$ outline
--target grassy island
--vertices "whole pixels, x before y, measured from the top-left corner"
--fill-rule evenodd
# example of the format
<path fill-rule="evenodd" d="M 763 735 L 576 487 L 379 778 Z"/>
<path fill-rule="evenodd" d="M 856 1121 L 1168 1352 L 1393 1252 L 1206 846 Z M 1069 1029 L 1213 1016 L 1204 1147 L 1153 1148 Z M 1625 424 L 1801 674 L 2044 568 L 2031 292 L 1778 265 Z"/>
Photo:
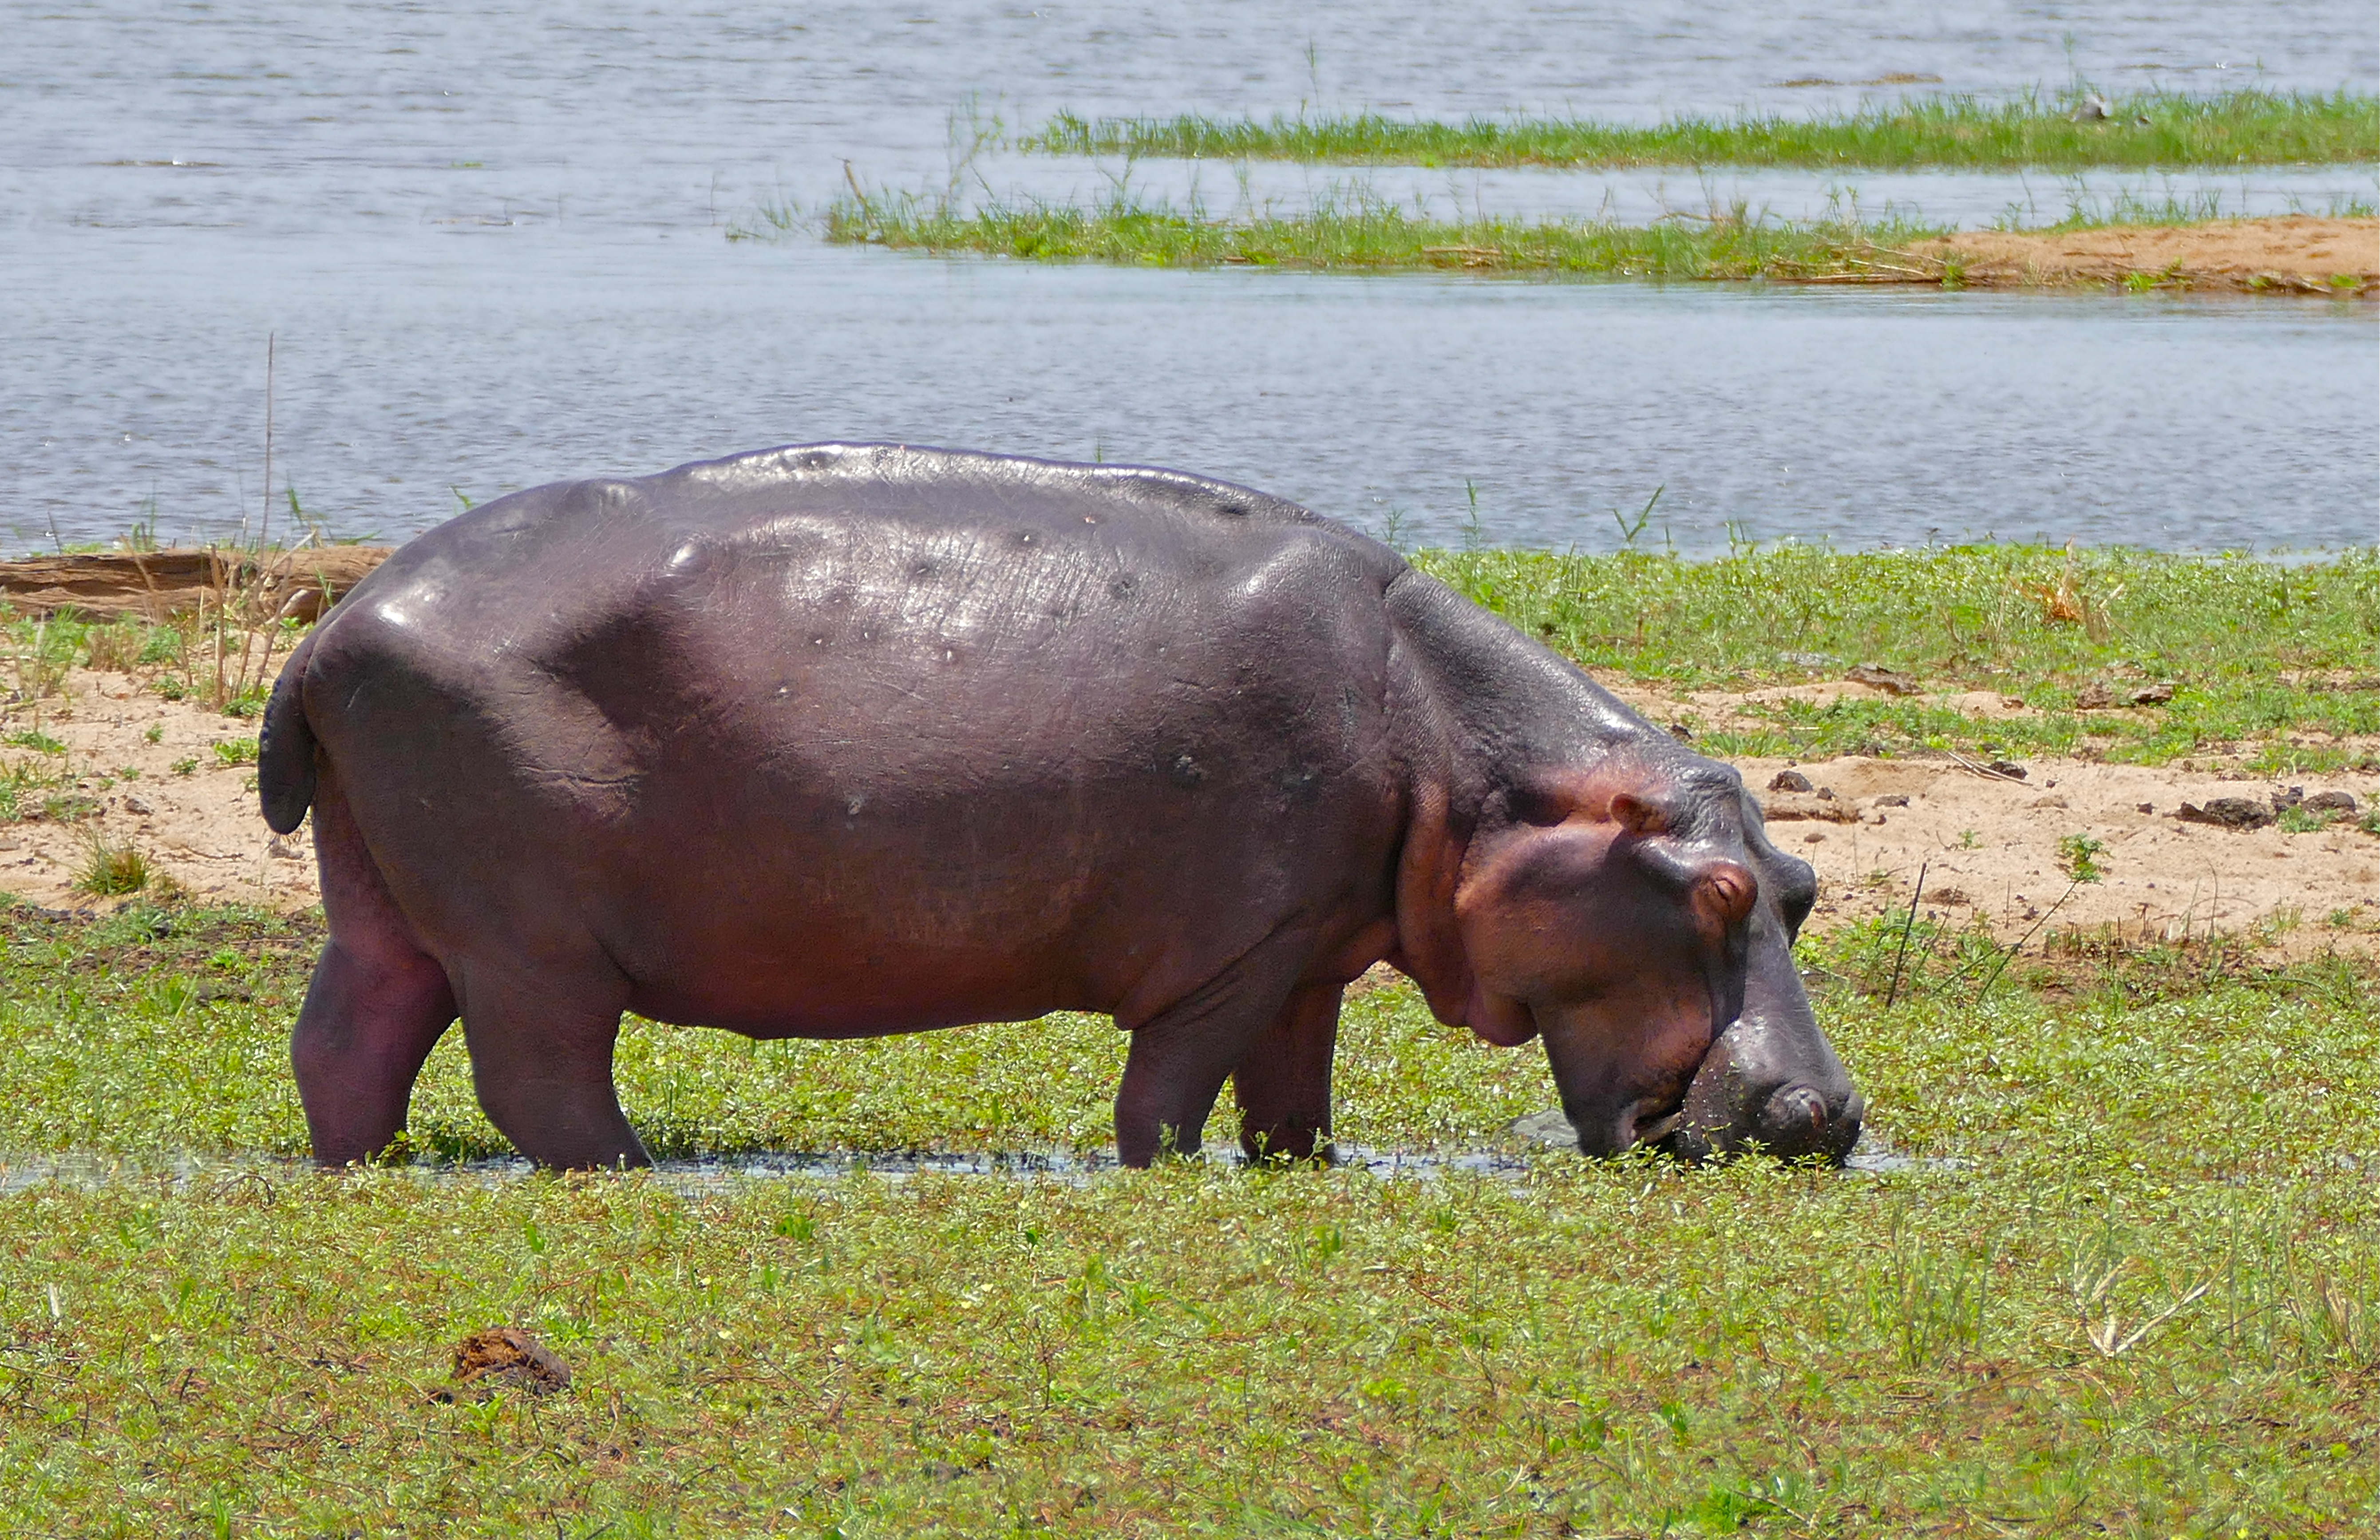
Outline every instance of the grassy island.
<path fill-rule="evenodd" d="M 2103 118 L 2077 121 L 2071 114 L 2083 93 L 2052 101 L 2034 92 L 2007 102 L 1943 94 L 1818 116 L 1675 117 L 1650 127 L 1580 119 L 1475 117 L 1460 123 L 1399 119 L 1375 114 L 1241 119 L 1186 115 L 1167 118 L 1086 118 L 1062 113 L 1020 145 L 1045 153 L 1458 166 L 1779 166 L 1875 169 L 2077 170 L 2096 167 L 2175 168 L 2371 162 L 2380 157 L 2380 95 L 2343 91 L 2332 95 L 2242 91 L 2206 97 L 2150 93 L 2117 97 Z"/>

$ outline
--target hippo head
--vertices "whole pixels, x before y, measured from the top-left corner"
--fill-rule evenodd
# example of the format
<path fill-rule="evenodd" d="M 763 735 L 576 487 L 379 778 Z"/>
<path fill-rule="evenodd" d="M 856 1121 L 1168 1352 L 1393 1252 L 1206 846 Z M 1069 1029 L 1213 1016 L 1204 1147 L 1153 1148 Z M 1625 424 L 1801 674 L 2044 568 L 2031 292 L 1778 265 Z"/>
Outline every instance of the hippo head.
<path fill-rule="evenodd" d="M 1466 851 L 1454 895 L 1455 922 L 1470 980 L 1461 1018 L 1488 1040 L 1511 1045 L 1542 1037 L 1567 1116 L 1585 1153 L 1609 1155 L 1645 1143 L 1696 1160 L 1757 1146 L 1778 1156 L 1844 1158 L 1856 1138 L 1864 1106 L 1814 1017 L 1790 952 L 1816 891 L 1812 867 L 1768 844 L 1756 808 L 1733 770 L 1709 760 L 1541 779 L 1512 789 L 1502 798 L 1503 817 L 1484 819 Z"/>

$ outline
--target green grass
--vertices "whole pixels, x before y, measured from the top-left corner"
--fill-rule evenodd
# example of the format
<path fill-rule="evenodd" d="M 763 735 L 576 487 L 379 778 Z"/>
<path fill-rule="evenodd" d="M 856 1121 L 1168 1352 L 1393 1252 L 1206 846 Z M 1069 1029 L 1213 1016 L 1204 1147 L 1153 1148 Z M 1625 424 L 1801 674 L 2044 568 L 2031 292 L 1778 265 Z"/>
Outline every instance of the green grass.
<path fill-rule="evenodd" d="M 1743 1163 L 1704 1172 L 1540 1155 L 1523 1182 L 1173 1168 L 1069 1184 L 956 1178 L 735 1182 L 698 1191 L 640 1176 L 434 1182 L 409 1170 L 320 1176 L 277 1168 L 27 1190 L 0 1204 L 0 1528 L 41 1534 L 2349 1534 L 2380 1522 L 2380 976 L 2342 961 L 2259 972 L 2217 951 L 2026 958 L 1979 1003 L 1980 940 L 1918 928 L 1899 1004 L 1879 1005 L 1898 928 L 1856 929 L 1807 947 L 1826 1020 L 1896 1146 L 1963 1165 L 1864 1179 Z M 143 909 L 91 926 L 6 913 L 0 1146 L 115 1151 L 287 1152 L 300 1136 L 282 1052 L 311 928 L 238 911 Z M 672 1149 L 1099 1142 L 1115 1058 L 1111 1028 L 1075 1023 L 758 1052 L 719 1034 L 637 1029 L 621 1075 L 631 1117 Z M 1541 1060 L 1456 1042 L 1400 988 L 1367 997 L 1342 1049 L 1349 1134 L 1476 1145 L 1511 1111 L 1548 1103 Z M 576 1371 L 562 1395 L 433 1401 L 457 1338 L 498 1323 L 533 1329 Z M 461 1150 L 480 1148 L 448 1047 L 432 1067 L 424 1110 Z"/>
<path fill-rule="evenodd" d="M 2300 163 L 2361 163 L 2380 158 L 2380 96 L 2344 90 L 2333 96 L 2243 91 L 2202 98 L 2155 93 L 2117 98 L 2112 121 L 2076 123 L 2068 116 L 2081 92 L 2050 101 L 2034 92 L 2006 103 L 1944 94 L 1825 116 L 1678 117 L 1649 128 L 1586 120 L 1472 119 L 1459 124 L 1391 119 L 1376 115 L 1253 120 L 1204 117 L 1090 119 L 1062 114 L 1019 147 L 1055 154 L 1160 156 L 1452 166 L 1774 165 L 1888 169 L 1937 165 L 1979 169 L 2222 166 Z"/>
<path fill-rule="evenodd" d="M 2066 552 L 2015 544 L 1850 554 L 1787 544 L 1701 563 L 1635 550 L 1598 557 L 1493 550 L 1420 552 L 1416 563 L 1586 666 L 1676 689 L 1737 689 L 1839 678 L 1856 663 L 1876 662 L 1923 680 L 1924 693 L 1819 705 L 1792 701 L 1742 707 L 1755 726 L 1688 726 L 1706 753 L 1816 758 L 1842 752 L 2055 754 L 2151 764 L 2224 757 L 2272 773 L 2377 768 L 2371 741 L 2380 727 L 2380 552 L 2361 547 L 2315 562 L 2280 563 L 2240 555 L 2203 558 L 2114 548 Z M 1941 693 L 1985 689 L 2021 699 L 2036 713 L 1988 721 L 1945 704 Z M 2175 689 L 2165 706 L 2097 709 L 2081 705 L 2095 685 L 2122 690 L 2162 681 Z M 1609 534 L 1582 520 L 1583 540 Z"/>
<path fill-rule="evenodd" d="M 1203 211 L 1115 200 L 1091 207 L 1041 204 L 964 206 L 945 199 L 878 193 L 849 196 L 831 206 L 822 222 L 827 240 L 943 254 L 969 253 L 1048 261 L 1085 261 L 1158 267 L 1267 266 L 1320 271 L 1445 271 L 1696 280 L 1869 278 L 1956 284 L 1958 267 L 1900 249 L 1912 241 L 1946 233 L 1930 226 L 1847 220 L 1796 223 L 1751 219 L 1743 209 L 1636 227 L 1606 221 L 1437 220 L 1363 198 L 1319 205 L 1303 212 L 1213 219 Z M 762 211 L 771 229 L 789 232 L 799 224 L 790 212 Z"/>

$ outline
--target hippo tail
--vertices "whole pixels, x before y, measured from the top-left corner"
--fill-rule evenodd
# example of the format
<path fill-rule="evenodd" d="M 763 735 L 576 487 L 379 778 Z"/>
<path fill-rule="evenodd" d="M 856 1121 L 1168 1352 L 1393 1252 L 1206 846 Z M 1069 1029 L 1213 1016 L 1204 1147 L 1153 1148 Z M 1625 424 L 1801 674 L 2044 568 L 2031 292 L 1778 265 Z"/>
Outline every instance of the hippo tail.
<path fill-rule="evenodd" d="M 264 714 L 258 753 L 258 787 L 263 818 L 276 833 L 286 834 L 296 830 L 314 800 L 317 787 L 316 753 L 318 743 L 304 709 L 303 683 L 314 637 L 310 635 L 290 654 L 273 689 Z"/>

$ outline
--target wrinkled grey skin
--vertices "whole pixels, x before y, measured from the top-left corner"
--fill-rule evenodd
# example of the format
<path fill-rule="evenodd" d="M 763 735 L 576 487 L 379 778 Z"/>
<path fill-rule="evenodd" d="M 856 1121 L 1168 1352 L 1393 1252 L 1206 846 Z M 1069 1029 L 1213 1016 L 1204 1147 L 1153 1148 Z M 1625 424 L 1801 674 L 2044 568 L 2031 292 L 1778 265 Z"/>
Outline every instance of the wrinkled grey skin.
<path fill-rule="evenodd" d="M 311 809 L 331 935 L 293 1034 L 292 1058 L 319 1159 L 368 1158 L 401 1133 L 419 1066 L 459 1014 L 482 1107 L 527 1156 L 560 1167 L 643 1162 L 610 1077 L 621 1013 L 769 1037 L 873 1036 L 1078 1010 L 1109 1013 L 1133 1036 L 1115 1111 L 1124 1161 L 1193 1150 L 1227 1080 L 1252 1153 L 1328 1155 L 1332 1055 L 1342 988 L 1380 960 L 1413 976 L 1440 1019 L 1507 1046 L 1540 1037 L 1583 1150 L 1658 1143 L 1694 1158 L 1748 1147 L 1841 1158 L 1857 1134 L 1861 1104 L 1804 1000 L 1789 946 L 1814 892 L 1810 868 L 1773 849 L 1735 772 L 1682 748 L 1565 661 L 1365 538 L 1289 503 L 1182 474 L 880 445 L 811 445 L 689 466 L 652 478 L 539 487 L 487 504 L 413 540 L 356 589 L 291 657 L 268 706 L 258 783 L 267 821 L 285 833 Z"/>

